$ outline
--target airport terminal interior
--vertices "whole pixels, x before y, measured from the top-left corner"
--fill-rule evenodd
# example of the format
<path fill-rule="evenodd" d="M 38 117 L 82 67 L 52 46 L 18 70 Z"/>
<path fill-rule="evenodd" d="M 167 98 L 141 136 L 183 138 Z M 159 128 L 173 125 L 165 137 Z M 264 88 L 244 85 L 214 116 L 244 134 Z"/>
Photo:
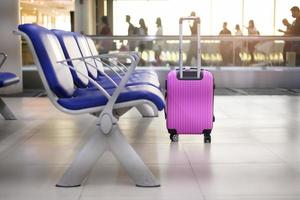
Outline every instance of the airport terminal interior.
<path fill-rule="evenodd" d="M 98 199 L 111 200 L 179 200 L 183 199 L 202 200 L 300 200 L 300 8 L 300 0 L 103 0 L 0 0 L 0 200 L 94 200 Z"/>

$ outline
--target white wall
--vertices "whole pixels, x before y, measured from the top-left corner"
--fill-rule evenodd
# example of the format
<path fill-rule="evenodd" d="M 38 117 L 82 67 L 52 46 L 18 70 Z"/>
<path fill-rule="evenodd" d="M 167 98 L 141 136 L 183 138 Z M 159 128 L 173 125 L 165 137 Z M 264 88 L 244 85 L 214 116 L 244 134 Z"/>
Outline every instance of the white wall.
<path fill-rule="evenodd" d="M 96 25 L 95 26 L 96 21 L 95 10 L 95 0 L 85 0 L 79 1 L 81 0 L 75 0 L 75 32 L 83 32 L 86 34 L 94 34 L 96 33 L 95 29 Z M 82 3 L 82 4 L 80 3 L 81 1 Z"/>
<path fill-rule="evenodd" d="M 5 52 L 8 56 L 7 60 L 0 70 L 2 72 L 11 72 L 16 74 L 20 79 L 20 83 L 9 87 L 0 89 L 0 93 L 5 94 L 12 93 L 21 92 L 23 87 L 22 80 L 22 72 L 21 65 L 22 67 L 21 52 L 21 43 L 20 36 L 13 35 L 12 31 L 16 29 L 19 22 L 19 0 L 0 0 L 0 51 Z"/>

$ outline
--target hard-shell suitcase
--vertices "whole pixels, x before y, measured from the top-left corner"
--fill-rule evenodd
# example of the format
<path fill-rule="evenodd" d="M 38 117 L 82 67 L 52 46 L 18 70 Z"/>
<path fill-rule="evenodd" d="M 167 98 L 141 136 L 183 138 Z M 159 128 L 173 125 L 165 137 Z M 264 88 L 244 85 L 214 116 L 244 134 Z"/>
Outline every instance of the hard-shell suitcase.
<path fill-rule="evenodd" d="M 173 141 L 178 141 L 178 134 L 204 134 L 204 143 L 211 143 L 211 138 L 210 134 L 213 127 L 214 116 L 213 112 L 214 90 L 214 79 L 212 73 L 206 70 L 200 69 L 201 64 L 200 53 L 201 55 L 200 42 L 200 19 L 197 17 L 189 17 L 185 18 L 180 18 L 179 22 L 180 26 L 179 59 L 179 69 L 170 71 L 168 74 L 166 84 L 166 118 L 168 131 L 170 134 L 170 139 Z M 198 32 L 197 30 L 197 68 L 193 67 L 183 67 L 182 54 L 182 22 L 185 20 L 195 20 L 197 23 Z"/>

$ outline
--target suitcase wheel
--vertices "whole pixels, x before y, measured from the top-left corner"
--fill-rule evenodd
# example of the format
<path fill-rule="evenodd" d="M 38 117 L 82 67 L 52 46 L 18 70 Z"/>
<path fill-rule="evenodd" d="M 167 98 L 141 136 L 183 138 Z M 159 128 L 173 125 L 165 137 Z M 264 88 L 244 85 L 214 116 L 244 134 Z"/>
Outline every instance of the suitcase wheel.
<path fill-rule="evenodd" d="M 179 137 L 178 134 L 170 134 L 170 140 L 173 142 L 178 142 Z"/>
<path fill-rule="evenodd" d="M 209 134 L 204 134 L 204 143 L 211 143 L 211 135 Z"/>

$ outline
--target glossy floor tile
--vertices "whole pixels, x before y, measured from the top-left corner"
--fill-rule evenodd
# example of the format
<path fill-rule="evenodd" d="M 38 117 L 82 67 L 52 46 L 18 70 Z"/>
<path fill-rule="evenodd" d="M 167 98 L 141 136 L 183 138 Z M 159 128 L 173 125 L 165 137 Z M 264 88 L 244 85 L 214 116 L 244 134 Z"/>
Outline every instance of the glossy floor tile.
<path fill-rule="evenodd" d="M 262 163 L 284 163 L 281 159 L 266 148 L 259 144 L 239 144 L 228 143 L 224 144 L 219 144 L 215 145 L 215 144 L 210 145 L 202 144 L 184 144 L 184 148 L 186 152 L 188 158 L 192 165 L 195 164 L 218 164 L 225 163 L 229 164 L 236 163 L 247 163 L 251 164 Z"/>
<path fill-rule="evenodd" d="M 300 173 L 285 164 L 213 164 L 211 165 L 192 165 L 200 185 L 201 191 L 208 196 L 217 195 L 239 195 L 274 196 L 278 195 L 279 196 L 300 195 L 299 185 L 300 183 Z"/>
<path fill-rule="evenodd" d="M 51 199 L 49 200 L 59 199 L 64 200 L 79 199 L 80 193 L 82 192 L 82 188 L 70 188 L 66 189 L 54 187 L 55 184 L 59 178 L 64 167 L 60 166 L 48 165 L 49 166 L 43 165 L 12 165 L 5 163 L 0 163 L 0 174 L 1 178 L 0 185 L 0 199 L 7 199 L 11 200 L 16 199 Z"/>
<path fill-rule="evenodd" d="M 199 185 L 191 167 L 188 165 L 148 165 L 153 173 L 159 180 L 162 186 L 157 188 L 143 188 L 133 187 L 134 183 L 130 180 L 123 169 L 118 165 L 108 165 L 102 164 L 100 160 L 92 171 L 86 183 L 82 193 L 82 197 L 99 197 L 110 198 L 112 197 L 116 199 L 123 197 L 139 198 L 141 199 L 150 197 L 156 199 L 164 198 L 168 199 L 179 198 L 183 199 L 186 198 L 195 198 L 202 199 L 202 194 Z"/>
<path fill-rule="evenodd" d="M 97 132 L 96 119 L 89 115 L 81 115 L 73 116 L 62 113 L 56 109 L 47 98 L 3 98 L 18 118 L 16 121 L 6 121 L 0 118 L 0 200 L 38 199 L 89 200 L 144 200 L 165 200 L 169 199 L 176 200 L 186 199 L 193 200 L 293 200 L 300 199 L 300 96 L 215 96 L 215 114 L 216 120 L 213 131 L 211 144 L 203 144 L 203 135 L 179 136 L 179 143 L 171 143 L 167 131 L 163 112 L 156 118 L 142 118 L 135 108 L 131 110 L 120 118 L 119 124 L 127 140 L 137 152 L 161 183 L 161 188 L 137 188 L 114 156 L 109 152 L 104 153 L 87 177 L 81 187 L 73 188 L 56 188 L 55 185 L 74 158 L 92 134 Z"/>

